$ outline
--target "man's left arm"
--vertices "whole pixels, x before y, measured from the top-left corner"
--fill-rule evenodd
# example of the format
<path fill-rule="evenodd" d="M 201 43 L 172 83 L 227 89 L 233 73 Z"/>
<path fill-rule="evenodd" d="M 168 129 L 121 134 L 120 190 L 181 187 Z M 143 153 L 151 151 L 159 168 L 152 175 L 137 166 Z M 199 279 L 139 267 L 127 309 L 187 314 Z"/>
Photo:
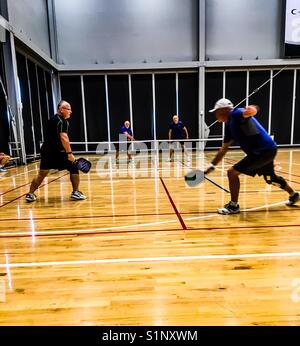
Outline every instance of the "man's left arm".
<path fill-rule="evenodd" d="M 187 128 L 184 126 L 183 131 L 185 131 L 186 139 L 189 139 L 189 136 Z"/>
<path fill-rule="evenodd" d="M 243 116 L 244 118 L 248 118 L 252 116 L 255 116 L 259 110 L 259 107 L 255 105 L 250 105 L 246 107 L 243 112 Z"/>

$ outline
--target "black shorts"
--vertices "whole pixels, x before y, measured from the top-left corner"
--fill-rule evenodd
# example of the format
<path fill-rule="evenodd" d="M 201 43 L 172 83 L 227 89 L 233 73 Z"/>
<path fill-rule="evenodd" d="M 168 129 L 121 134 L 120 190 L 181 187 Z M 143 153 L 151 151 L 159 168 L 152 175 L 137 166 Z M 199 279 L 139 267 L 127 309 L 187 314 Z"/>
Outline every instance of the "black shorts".
<path fill-rule="evenodd" d="M 68 159 L 68 155 L 64 152 L 52 152 L 42 147 L 41 150 L 41 158 L 40 169 L 43 170 L 57 169 L 61 171 L 62 170 L 67 170 L 72 174 L 79 174 L 79 171 L 75 165 L 69 160 Z"/>
<path fill-rule="evenodd" d="M 260 154 L 249 154 L 236 164 L 232 167 L 237 171 L 244 174 L 254 177 L 256 175 L 270 175 L 275 174 L 274 169 L 274 160 L 277 153 L 277 148 L 265 151 Z"/>
<path fill-rule="evenodd" d="M 185 143 L 184 140 L 185 139 L 180 138 L 182 139 L 178 139 L 174 138 L 176 139 L 171 139 L 171 140 L 170 144 L 179 142 L 182 147 Z"/>
<path fill-rule="evenodd" d="M 130 148 L 130 144 L 131 146 L 132 142 L 117 142 L 119 143 L 114 143 L 115 147 L 115 150 L 118 151 L 125 151 L 127 152 L 131 150 L 129 150 Z"/>

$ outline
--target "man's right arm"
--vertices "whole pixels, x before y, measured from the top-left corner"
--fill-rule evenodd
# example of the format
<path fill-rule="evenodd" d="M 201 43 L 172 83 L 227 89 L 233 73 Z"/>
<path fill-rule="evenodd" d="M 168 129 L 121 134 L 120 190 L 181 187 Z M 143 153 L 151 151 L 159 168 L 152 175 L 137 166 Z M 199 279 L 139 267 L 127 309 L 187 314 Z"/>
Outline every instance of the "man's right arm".
<path fill-rule="evenodd" d="M 71 162 L 75 161 L 75 158 L 72 152 L 72 151 L 69 139 L 68 134 L 64 132 L 61 132 L 60 135 L 61 142 L 63 146 L 64 150 L 65 148 L 66 153 L 70 153 L 68 155 L 68 160 L 73 161 Z"/>
<path fill-rule="evenodd" d="M 230 146 L 233 142 L 232 139 L 231 141 L 224 143 L 217 153 L 215 157 L 211 162 L 210 166 L 205 170 L 204 174 L 208 174 L 214 170 L 216 165 L 221 161 L 227 152 Z"/>
<path fill-rule="evenodd" d="M 172 132 L 171 128 L 170 130 L 169 128 L 169 140 L 171 140 Z"/>

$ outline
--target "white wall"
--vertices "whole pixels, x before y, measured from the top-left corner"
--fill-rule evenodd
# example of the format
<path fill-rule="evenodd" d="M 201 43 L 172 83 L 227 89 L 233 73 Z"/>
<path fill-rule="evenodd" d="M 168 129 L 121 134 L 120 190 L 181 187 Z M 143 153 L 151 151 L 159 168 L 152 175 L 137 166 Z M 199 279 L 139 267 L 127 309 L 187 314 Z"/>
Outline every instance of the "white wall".
<path fill-rule="evenodd" d="M 58 37 L 58 45 L 59 63 L 72 64 L 93 64 L 96 60 L 100 64 L 113 62 L 117 63 L 142 63 L 145 59 L 149 62 L 190 61 L 198 59 L 198 0 L 55 0 L 56 17 Z"/>
<path fill-rule="evenodd" d="M 245 59 L 254 59 L 258 56 L 261 59 L 272 59 L 281 57 L 281 34 L 283 25 L 282 21 L 283 15 L 282 0 L 206 0 L 206 56 L 211 60 L 234 60 L 242 58 Z"/>
<path fill-rule="evenodd" d="M 24 34 L 28 38 L 40 49 L 50 57 L 50 45 L 48 25 L 47 0 L 7 0 L 9 20 L 12 25 Z"/>

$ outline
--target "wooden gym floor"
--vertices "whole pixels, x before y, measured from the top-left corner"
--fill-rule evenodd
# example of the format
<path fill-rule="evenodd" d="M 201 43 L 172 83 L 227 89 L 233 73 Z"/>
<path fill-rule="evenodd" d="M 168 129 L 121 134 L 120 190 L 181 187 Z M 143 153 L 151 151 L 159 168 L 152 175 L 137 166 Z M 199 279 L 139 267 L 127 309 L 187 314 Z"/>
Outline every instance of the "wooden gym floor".
<path fill-rule="evenodd" d="M 300 206 L 286 207 L 287 194 L 275 187 L 267 186 L 262 178 L 241 177 L 240 205 L 243 211 L 239 215 L 221 216 L 215 211 L 229 200 L 226 169 L 244 155 L 239 151 L 230 151 L 216 171 L 202 184 L 195 188 L 187 187 L 182 177 L 189 169 L 178 161 L 152 169 L 143 169 L 142 177 L 137 168 L 131 167 L 127 177 L 125 164 L 118 170 L 98 167 L 99 175 L 96 171 L 97 157 L 89 157 L 95 163 L 89 175 L 81 174 L 81 191 L 88 195 L 88 200 L 76 202 L 69 200 L 71 189 L 67 172 L 53 172 L 38 192 L 38 201 L 28 205 L 23 199 L 37 170 L 38 163 L 10 169 L 7 174 L 0 174 L 0 325 L 258 325 L 300 325 Z M 294 150 L 280 150 L 277 159 L 282 165 L 281 173 L 296 189 L 300 190 L 300 149 Z M 206 152 L 206 164 L 215 153 Z M 195 155 L 191 166 L 196 166 Z"/>

